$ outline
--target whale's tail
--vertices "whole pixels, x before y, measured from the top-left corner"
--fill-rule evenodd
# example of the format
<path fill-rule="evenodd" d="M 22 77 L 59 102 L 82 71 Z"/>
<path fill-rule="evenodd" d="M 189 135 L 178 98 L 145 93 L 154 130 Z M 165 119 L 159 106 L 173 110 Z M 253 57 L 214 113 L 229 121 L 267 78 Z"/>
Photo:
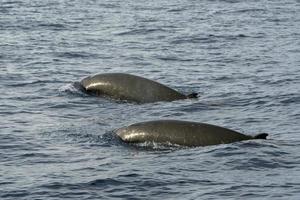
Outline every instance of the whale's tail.
<path fill-rule="evenodd" d="M 187 95 L 187 98 L 198 98 L 198 93 L 193 92 L 193 93 Z"/>
<path fill-rule="evenodd" d="M 256 135 L 255 134 L 254 139 L 267 139 L 268 134 L 266 133 L 261 133 Z"/>

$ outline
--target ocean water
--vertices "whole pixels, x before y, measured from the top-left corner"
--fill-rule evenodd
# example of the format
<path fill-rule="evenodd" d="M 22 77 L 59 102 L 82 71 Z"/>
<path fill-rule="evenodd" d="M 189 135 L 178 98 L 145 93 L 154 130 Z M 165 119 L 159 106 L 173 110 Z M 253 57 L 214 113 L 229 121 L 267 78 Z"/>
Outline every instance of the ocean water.
<path fill-rule="evenodd" d="M 300 0 L 277 1 L 273 0 L 205 0 L 201 1 L 185 0 L 122 1 L 118 0 L 47 0 L 43 1 L 23 0 L 0 0 L 0 199 L 221 199 L 300 199 L 300 9 Z M 268 140 L 247 141 L 206 147 L 188 148 L 155 144 L 128 145 L 121 142 L 114 134 L 115 129 L 137 122 L 158 119 L 176 119 L 210 123 L 230 128 L 252 136 L 260 132 L 269 132 Z M 155 80 L 185 93 L 198 92 L 200 97 L 196 100 L 136 104 L 89 96 L 78 90 L 75 83 L 88 75 L 107 72 L 125 72 Z"/>

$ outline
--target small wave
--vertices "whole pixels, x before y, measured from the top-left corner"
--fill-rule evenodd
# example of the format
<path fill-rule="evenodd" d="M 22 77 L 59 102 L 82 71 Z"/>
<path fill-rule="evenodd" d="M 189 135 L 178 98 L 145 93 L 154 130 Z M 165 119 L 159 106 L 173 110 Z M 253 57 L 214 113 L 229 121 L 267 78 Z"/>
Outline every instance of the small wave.
<path fill-rule="evenodd" d="M 58 29 L 66 28 L 65 27 L 63 24 L 59 24 L 51 23 L 45 24 L 41 23 L 40 25 L 39 23 L 39 26 L 44 27 L 48 27 Z"/>
<path fill-rule="evenodd" d="M 84 52 L 57 52 L 55 56 L 63 58 L 91 58 L 97 56 L 97 54 L 95 54 Z"/>
<path fill-rule="evenodd" d="M 98 144 L 102 143 L 103 139 L 102 141 L 102 137 L 101 135 L 97 135 L 86 133 L 70 133 L 65 136 L 70 140 L 68 141 L 70 141 L 82 143 L 89 143 Z"/>
<path fill-rule="evenodd" d="M 54 189 L 59 189 L 63 188 L 70 189 L 80 189 L 81 187 L 81 185 L 79 184 L 70 184 L 58 182 L 51 182 L 53 183 L 44 184 L 40 186 L 41 188 Z"/>
<path fill-rule="evenodd" d="M 77 94 L 81 94 L 79 95 L 85 94 L 84 89 L 80 83 L 81 82 L 73 82 L 75 83 L 70 83 L 66 85 L 60 87 L 59 90 L 60 93 Z"/>
<path fill-rule="evenodd" d="M 280 79 L 276 79 L 276 80 L 266 78 L 265 80 L 262 80 L 256 81 L 261 84 L 272 85 L 287 85 L 295 81 L 297 79 L 289 78 L 280 77 Z M 277 64 L 277 63 L 273 61 L 269 61 L 265 64 Z"/>
<path fill-rule="evenodd" d="M 21 1 L 7 1 L 2 3 L 4 4 L 2 5 L 6 5 L 19 4 L 23 4 L 23 2 Z"/>
<path fill-rule="evenodd" d="M 48 81 L 37 80 L 35 81 L 27 82 L 15 83 L 7 85 L 7 86 L 14 87 L 22 87 L 30 85 L 37 85 L 35 84 L 41 85 L 45 85 Z"/>
<path fill-rule="evenodd" d="M 135 35 L 143 35 L 150 34 L 154 32 L 163 32 L 166 30 L 159 28 L 155 28 L 157 29 L 135 29 L 131 30 L 118 33 L 114 34 L 117 36 Z"/>
<path fill-rule="evenodd" d="M 100 187 L 107 186 L 105 187 L 117 186 L 125 184 L 127 182 L 119 181 L 121 180 L 116 180 L 112 178 L 105 178 L 103 179 L 98 179 L 91 181 L 87 183 L 86 184 L 86 185 L 94 187 Z"/>
<path fill-rule="evenodd" d="M 29 158 L 31 157 L 38 158 L 36 157 L 41 158 L 46 158 L 51 156 L 49 154 L 34 152 L 36 153 L 25 153 L 19 156 L 23 158 Z"/>
<path fill-rule="evenodd" d="M 15 190 L 13 191 L 2 191 L 0 195 L 1 198 L 12 198 L 10 199 L 22 198 L 28 196 L 30 194 L 29 191 L 25 190 Z"/>
<path fill-rule="evenodd" d="M 156 55 L 155 58 L 163 61 L 171 61 L 186 62 L 190 62 L 194 60 L 192 59 L 186 58 L 182 58 L 178 56 L 168 56 Z"/>
<path fill-rule="evenodd" d="M 191 37 L 180 38 L 176 38 L 170 41 L 171 44 L 190 44 L 188 43 L 195 44 L 200 43 L 205 44 L 214 43 L 218 41 L 216 40 L 206 36 L 198 37 L 200 36 L 189 36 Z"/>
<path fill-rule="evenodd" d="M 183 7 L 181 8 L 173 8 L 166 11 L 168 12 L 175 13 L 179 13 L 188 9 L 190 8 L 186 7 Z"/>
<path fill-rule="evenodd" d="M 49 137 L 60 142 L 64 143 L 77 144 L 81 144 L 81 145 L 90 147 L 95 146 L 107 147 L 119 145 L 120 141 L 115 134 L 111 131 L 106 131 L 105 129 L 110 126 L 109 125 L 108 123 L 104 122 L 97 122 L 99 123 L 90 124 L 78 127 L 70 126 L 72 127 L 63 127 L 57 130 L 47 131 L 42 132 L 41 134 L 45 137 Z M 92 134 L 94 133 L 98 133 L 100 134 Z M 103 134 L 101 134 L 102 131 Z"/>
<path fill-rule="evenodd" d="M 284 104 L 299 103 L 300 101 L 300 96 L 291 96 L 293 97 L 285 98 L 286 99 L 279 101 Z"/>
<path fill-rule="evenodd" d="M 284 168 L 293 168 L 294 166 L 295 165 L 291 162 L 287 163 L 288 162 L 283 162 L 283 161 L 279 159 L 277 160 L 268 160 L 264 158 L 251 158 L 247 160 L 247 164 L 243 167 L 242 168 L 246 167 L 244 168 L 257 169 L 265 169 Z"/>
<path fill-rule="evenodd" d="M 37 65 L 47 65 L 53 63 L 49 61 L 40 61 L 32 60 L 34 61 L 30 61 L 24 64 L 24 66 L 31 67 Z"/>
<path fill-rule="evenodd" d="M 120 145 L 121 142 L 117 135 L 116 136 L 115 132 L 112 131 L 108 131 L 106 132 L 102 135 L 101 136 L 101 140 L 102 144 L 100 145 L 105 146 L 116 146 Z"/>
<path fill-rule="evenodd" d="M 231 75 L 222 75 L 220 76 L 212 76 L 212 77 L 211 79 L 215 81 L 229 82 L 234 80 L 235 82 L 238 78 L 239 80 L 239 77 L 235 77 Z M 241 77 L 241 79 L 243 78 L 245 77 Z"/>
<path fill-rule="evenodd" d="M 14 8 L 16 7 L 20 7 L 25 4 L 23 3 L 25 2 L 19 1 L 10 1 L 2 2 L 1 0 L 1 8 L 8 9 Z"/>
<path fill-rule="evenodd" d="M 208 36 L 213 38 L 220 39 L 230 40 L 234 40 L 242 38 L 245 38 L 250 37 L 244 34 L 240 33 L 238 34 L 234 34 L 230 35 L 232 34 L 226 35 L 227 34 L 222 35 L 210 34 Z"/>
<path fill-rule="evenodd" d="M 226 35 L 221 35 L 211 34 L 205 35 L 205 34 L 199 37 L 199 34 L 186 37 L 182 38 L 183 37 L 173 39 L 170 43 L 173 44 L 184 44 L 188 43 L 197 44 L 197 43 L 204 44 L 209 44 L 218 42 L 220 40 L 236 40 L 249 37 L 249 36 L 246 35 L 241 33 L 240 34 Z"/>
<path fill-rule="evenodd" d="M 241 9 L 233 11 L 231 12 L 234 13 L 245 13 L 260 12 L 266 12 L 266 9 L 252 8 L 249 8 L 245 9 Z"/>
<path fill-rule="evenodd" d="M 223 144 L 225 145 L 221 145 L 220 148 L 214 149 L 209 152 L 215 157 L 220 157 L 224 158 L 225 157 L 241 155 L 245 153 L 246 152 L 240 151 L 240 150 L 237 146 L 230 144 Z"/>
<path fill-rule="evenodd" d="M 99 5 L 104 8 L 109 9 L 118 8 L 121 6 L 110 3 L 100 3 Z"/>
<path fill-rule="evenodd" d="M 95 135 L 87 133 L 71 133 L 63 135 L 62 134 L 54 133 L 42 133 L 51 137 L 52 137 L 58 141 L 66 143 L 81 144 L 88 144 L 88 146 L 92 146 L 96 145 L 97 146 L 102 144 L 103 143 L 102 136 L 100 135 Z"/>
<path fill-rule="evenodd" d="M 10 185 L 15 183 L 11 181 L 3 181 L 5 182 L 0 182 L 0 185 Z"/>
<path fill-rule="evenodd" d="M 210 105 L 209 103 L 201 102 L 196 102 L 194 103 L 189 105 L 185 105 L 178 107 L 175 108 L 171 111 L 179 112 L 192 113 L 210 110 L 215 110 L 220 105 L 214 104 L 210 102 Z"/>

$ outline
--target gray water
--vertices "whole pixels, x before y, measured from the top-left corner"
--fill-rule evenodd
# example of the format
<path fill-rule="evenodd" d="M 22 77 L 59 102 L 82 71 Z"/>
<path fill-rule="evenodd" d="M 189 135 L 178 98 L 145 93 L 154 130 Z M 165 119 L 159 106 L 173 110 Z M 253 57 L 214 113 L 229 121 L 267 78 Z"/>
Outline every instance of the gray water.
<path fill-rule="evenodd" d="M 0 199 L 295 199 L 299 199 L 300 195 L 300 49 L 300 0 L 273 1 L 261 0 L 169 1 L 161 0 L 145 1 L 91 0 L 37 1 L 23 0 L 19 1 L 1 0 L 0 7 Z M 172 146 L 167 147 L 156 144 L 129 145 L 121 142 L 114 134 L 115 129 L 137 122 L 158 119 L 176 119 L 209 123 L 230 128 L 252 136 L 260 132 L 269 132 L 268 140 L 247 141 L 206 147 L 188 148 Z M 124 72 L 142 76 L 159 82 L 185 93 L 198 92 L 200 97 L 196 100 L 186 100 L 145 104 L 136 104 L 89 96 L 79 91 L 74 83 L 91 74 L 108 72 Z"/>

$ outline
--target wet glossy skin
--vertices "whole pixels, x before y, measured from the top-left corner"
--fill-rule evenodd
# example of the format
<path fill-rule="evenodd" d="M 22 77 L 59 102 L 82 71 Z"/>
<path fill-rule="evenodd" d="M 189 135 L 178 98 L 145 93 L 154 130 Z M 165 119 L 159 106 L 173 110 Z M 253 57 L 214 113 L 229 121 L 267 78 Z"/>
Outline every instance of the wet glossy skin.
<path fill-rule="evenodd" d="M 138 123 L 117 130 L 116 133 L 123 141 L 130 143 L 156 142 L 159 143 L 169 143 L 181 145 L 186 146 L 203 146 L 221 144 L 230 143 L 244 140 L 255 139 L 254 137 L 242 134 L 232 130 L 217 126 L 203 123 L 191 122 L 186 121 L 168 120 L 159 120 L 157 121 L 153 121 Z"/>
<path fill-rule="evenodd" d="M 147 103 L 161 101 L 172 101 L 182 99 L 186 99 L 187 96 L 176 91 L 166 86 L 154 81 L 141 77 L 133 75 L 121 73 L 109 73 L 105 74 L 100 74 L 84 78 L 81 82 L 82 85 L 88 93 L 92 93 L 98 96 L 107 96 L 114 99 L 121 100 L 125 100 L 132 101 L 140 103 Z"/>

